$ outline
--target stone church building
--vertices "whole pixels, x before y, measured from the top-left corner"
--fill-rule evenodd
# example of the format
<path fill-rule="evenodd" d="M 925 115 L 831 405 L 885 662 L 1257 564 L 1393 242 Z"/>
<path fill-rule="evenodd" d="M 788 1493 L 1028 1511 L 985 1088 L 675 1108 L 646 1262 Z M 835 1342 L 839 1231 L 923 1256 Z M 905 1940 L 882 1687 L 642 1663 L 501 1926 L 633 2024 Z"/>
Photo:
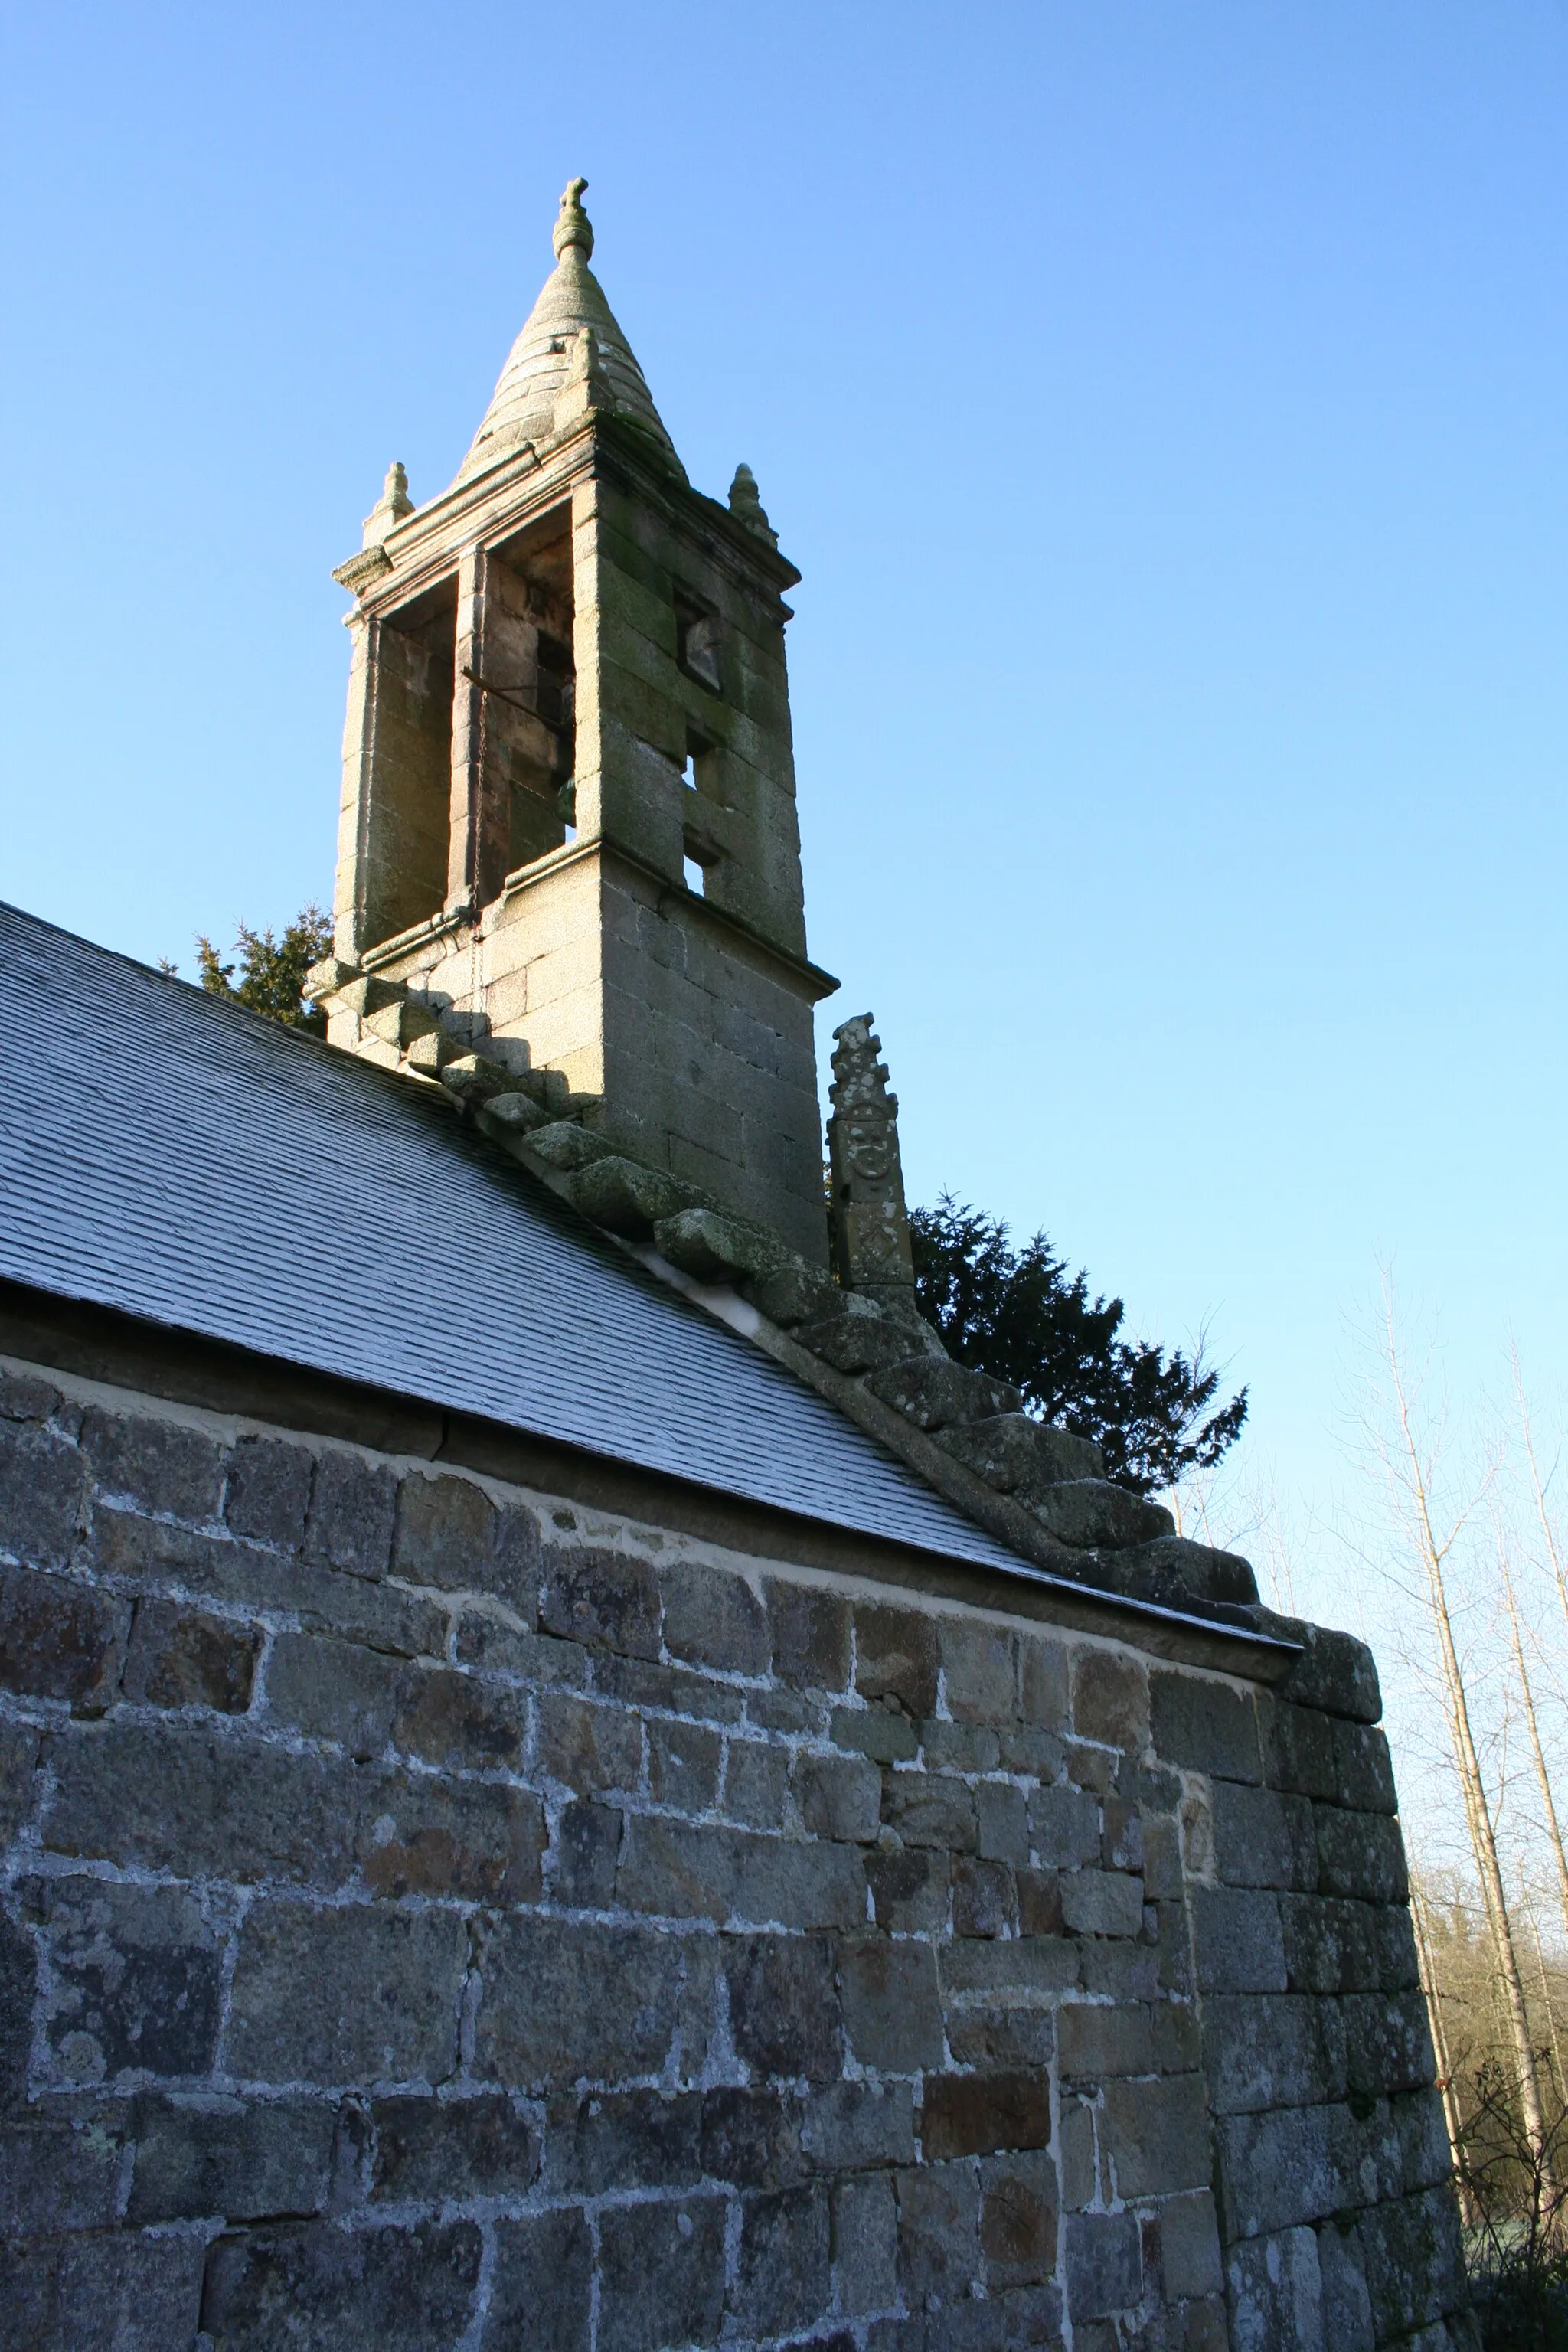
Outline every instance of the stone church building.
<path fill-rule="evenodd" d="M 743 466 L 722 504 L 691 487 L 596 278 L 580 181 L 563 198 L 550 275 L 451 487 L 416 509 L 396 467 L 339 580 L 354 601 L 332 955 L 311 974 L 328 1045 L 0 908 L 0 2347 L 99 2352 L 655 2352 L 814 2345 L 825 2352 L 1440 2352 L 1473 2342 L 1373 1661 L 1355 1640 L 1268 1612 L 1246 1561 L 1194 1544 L 1000 1381 L 952 1363 L 915 1308 L 894 1104 L 868 1017 L 835 1032 L 826 1219 L 812 1012 L 836 987 L 807 949 L 784 645 L 792 569 Z"/>

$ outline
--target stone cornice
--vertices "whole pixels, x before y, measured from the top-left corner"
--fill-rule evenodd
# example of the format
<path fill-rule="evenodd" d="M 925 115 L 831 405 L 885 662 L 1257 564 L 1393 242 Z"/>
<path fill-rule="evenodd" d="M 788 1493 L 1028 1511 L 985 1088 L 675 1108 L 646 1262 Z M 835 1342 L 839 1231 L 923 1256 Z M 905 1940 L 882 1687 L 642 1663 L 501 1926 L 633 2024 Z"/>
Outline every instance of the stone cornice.
<path fill-rule="evenodd" d="M 385 541 L 336 568 L 331 576 L 359 598 L 361 610 L 374 618 L 405 603 L 452 570 L 459 549 L 471 543 L 496 546 L 568 495 L 574 482 L 591 474 L 623 481 L 659 509 L 675 530 L 694 532 L 751 591 L 778 599 L 801 578 L 798 570 L 723 506 L 675 474 L 649 437 L 611 413 L 590 409 L 573 431 L 541 453 L 527 443 L 442 492 L 386 534 Z"/>

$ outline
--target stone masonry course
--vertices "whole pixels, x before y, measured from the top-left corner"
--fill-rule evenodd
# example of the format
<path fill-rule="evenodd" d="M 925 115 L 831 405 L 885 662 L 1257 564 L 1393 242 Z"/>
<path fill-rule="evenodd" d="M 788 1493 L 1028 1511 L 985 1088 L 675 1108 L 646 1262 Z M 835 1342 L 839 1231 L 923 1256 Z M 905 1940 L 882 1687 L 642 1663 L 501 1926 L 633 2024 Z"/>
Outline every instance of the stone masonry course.
<path fill-rule="evenodd" d="M 808 2343 L 859 2352 L 1005 2347 L 1468 2347 L 1459 2252 L 1409 1922 L 1394 1793 L 1369 1659 L 1348 1637 L 1313 1633 L 1288 1682 L 1272 1690 L 906 1588 L 758 1559 L 515 1487 L 13 1365 L 0 1372 L 0 2346 L 419 2347 L 625 2352 Z"/>

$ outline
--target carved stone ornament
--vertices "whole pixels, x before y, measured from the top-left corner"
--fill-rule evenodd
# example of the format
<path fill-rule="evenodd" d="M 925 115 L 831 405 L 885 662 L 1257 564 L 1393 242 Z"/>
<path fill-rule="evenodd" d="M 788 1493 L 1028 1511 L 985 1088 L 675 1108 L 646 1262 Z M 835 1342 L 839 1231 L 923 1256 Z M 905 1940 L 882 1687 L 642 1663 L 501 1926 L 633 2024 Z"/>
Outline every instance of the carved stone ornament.
<path fill-rule="evenodd" d="M 835 1265 L 841 1285 L 855 1290 L 913 1293 L 913 1268 L 897 1130 L 897 1098 L 889 1091 L 887 1068 L 879 1060 L 880 1047 L 868 1014 L 854 1017 L 835 1031 L 831 1114 L 827 1128 L 832 1198 L 830 1216 Z"/>

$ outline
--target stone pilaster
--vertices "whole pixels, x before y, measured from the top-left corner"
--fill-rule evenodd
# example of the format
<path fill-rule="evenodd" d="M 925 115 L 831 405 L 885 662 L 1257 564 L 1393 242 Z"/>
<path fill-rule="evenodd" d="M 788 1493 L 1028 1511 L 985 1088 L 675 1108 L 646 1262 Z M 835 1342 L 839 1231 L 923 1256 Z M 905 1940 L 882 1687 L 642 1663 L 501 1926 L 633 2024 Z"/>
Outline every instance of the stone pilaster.
<path fill-rule="evenodd" d="M 461 550 L 458 562 L 456 639 L 453 682 L 450 826 L 447 905 L 449 910 L 483 907 L 498 894 L 508 868 L 510 812 L 505 790 L 486 760 L 485 626 L 488 557 L 483 545 L 472 544 Z"/>
<path fill-rule="evenodd" d="M 374 692 L 380 620 L 357 608 L 348 618 L 352 652 L 342 748 L 342 774 L 334 902 L 334 947 L 337 957 L 356 965 L 365 945 L 365 900 L 369 879 L 370 796 L 372 782 L 375 707 Z"/>

